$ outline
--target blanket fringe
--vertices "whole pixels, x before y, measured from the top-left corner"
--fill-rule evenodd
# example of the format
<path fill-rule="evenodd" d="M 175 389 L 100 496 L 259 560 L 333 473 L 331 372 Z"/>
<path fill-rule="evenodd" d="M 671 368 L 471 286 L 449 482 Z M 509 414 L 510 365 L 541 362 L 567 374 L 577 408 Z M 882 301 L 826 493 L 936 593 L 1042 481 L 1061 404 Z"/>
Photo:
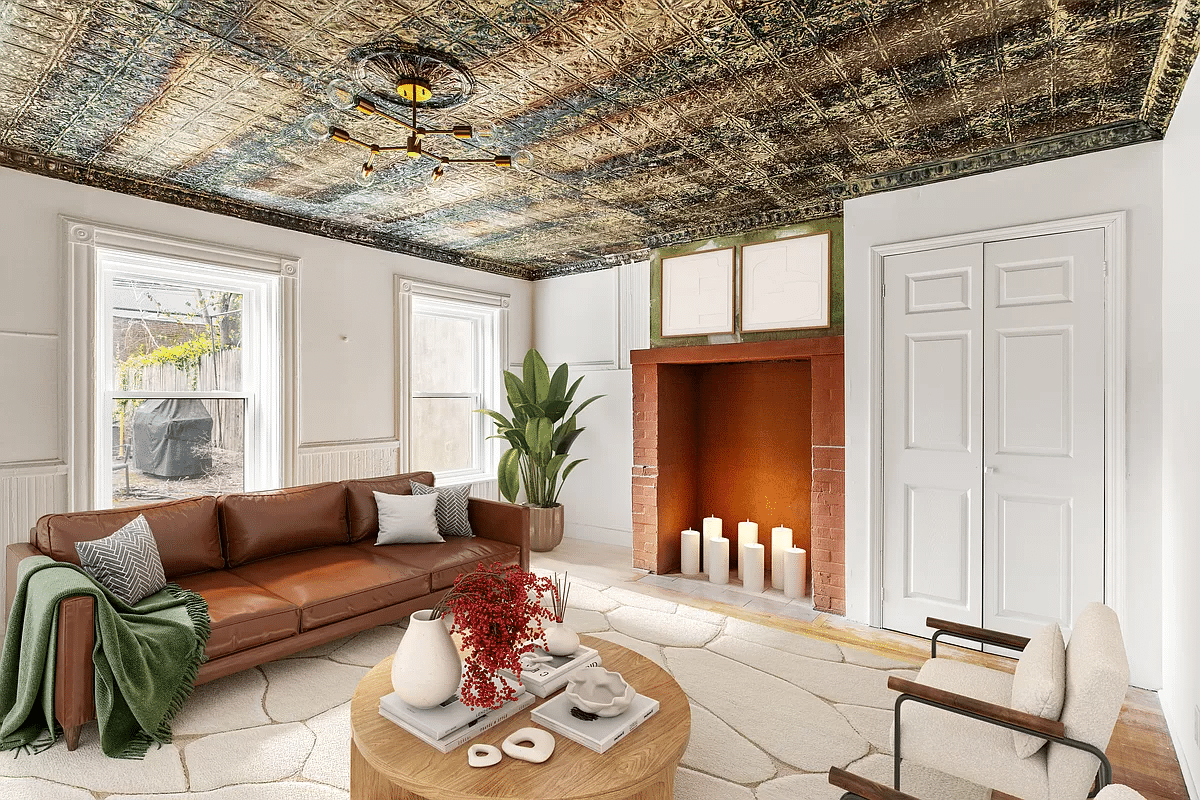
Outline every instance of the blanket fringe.
<path fill-rule="evenodd" d="M 205 648 L 211 633 L 211 623 L 207 603 L 202 596 L 175 583 L 168 583 L 165 588 L 171 596 L 185 601 L 185 608 L 196 634 L 196 646 L 186 665 L 183 680 L 172 698 L 163 717 L 156 730 L 152 732 L 143 731 L 138 733 L 116 757 L 124 759 L 143 759 L 152 743 L 160 747 L 172 741 L 171 723 L 193 691 L 199 669 L 205 661 Z"/>

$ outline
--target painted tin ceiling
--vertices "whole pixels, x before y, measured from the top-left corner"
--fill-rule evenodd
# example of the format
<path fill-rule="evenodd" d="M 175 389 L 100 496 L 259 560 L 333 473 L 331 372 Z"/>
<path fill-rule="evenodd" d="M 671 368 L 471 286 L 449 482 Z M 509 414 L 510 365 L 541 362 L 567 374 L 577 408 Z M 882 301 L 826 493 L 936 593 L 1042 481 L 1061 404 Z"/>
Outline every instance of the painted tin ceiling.
<path fill-rule="evenodd" d="M 839 213 L 841 200 L 858 194 L 1158 138 L 1164 130 L 1196 51 L 1197 6 L 1182 0 L 940 0 L 549 0 L 303 0 L 0 0 L 0 164 L 506 274 L 539 277 L 614 263 L 661 244 Z M 354 183 L 361 150 L 305 138 L 299 121 L 316 110 L 361 139 L 402 145 L 400 129 L 327 106 L 321 88 L 331 77 L 350 77 L 349 50 L 386 35 L 445 51 L 470 68 L 478 87 L 463 106 L 423 115 L 430 124 L 498 122 L 497 153 L 528 148 L 538 159 L 531 173 L 489 167 L 457 168 L 430 188 L 419 182 L 433 162 L 383 158 L 374 188 Z M 477 155 L 473 143 L 437 142 L 446 155 Z"/>

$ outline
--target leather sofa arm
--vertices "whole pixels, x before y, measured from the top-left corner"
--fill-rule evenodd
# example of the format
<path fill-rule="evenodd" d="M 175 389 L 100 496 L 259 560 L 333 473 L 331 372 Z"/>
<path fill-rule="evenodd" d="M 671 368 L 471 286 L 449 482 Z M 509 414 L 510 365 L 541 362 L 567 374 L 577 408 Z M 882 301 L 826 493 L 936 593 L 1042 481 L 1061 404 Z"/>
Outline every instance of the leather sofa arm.
<path fill-rule="evenodd" d="M 10 616 L 18 581 L 18 566 L 21 561 L 30 556 L 43 554 L 30 543 L 22 542 L 10 544 L 6 547 L 6 570 L 5 585 L 6 593 L 4 611 L 4 619 L 7 620 Z"/>
<path fill-rule="evenodd" d="M 526 506 L 470 497 L 468 505 L 468 515 L 472 531 L 480 537 L 515 545 L 520 547 L 520 567 L 525 570 L 529 570 L 530 546 L 530 509 Z"/>
<path fill-rule="evenodd" d="M 93 648 L 95 643 L 95 600 L 89 596 L 66 597 L 60 602 L 56 646 L 54 714 L 64 730 L 69 750 L 75 750 L 79 740 L 81 726 L 95 717 Z M 6 547 L 6 584 L 5 615 L 9 619 L 18 582 L 18 565 L 26 557 L 44 554 L 30 543 L 13 543 Z"/>

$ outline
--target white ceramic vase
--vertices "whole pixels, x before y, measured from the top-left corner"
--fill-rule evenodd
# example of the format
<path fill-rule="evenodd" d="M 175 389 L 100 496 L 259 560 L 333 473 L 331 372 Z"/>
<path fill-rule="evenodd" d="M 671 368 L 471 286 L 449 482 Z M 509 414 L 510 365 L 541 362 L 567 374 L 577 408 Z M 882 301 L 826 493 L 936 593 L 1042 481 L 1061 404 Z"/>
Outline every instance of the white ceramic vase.
<path fill-rule="evenodd" d="M 580 640 L 578 634 L 561 622 L 553 621 L 546 624 L 543 629 L 543 636 L 546 646 L 546 651 L 552 655 L 559 656 L 565 656 L 573 654 L 579 648 Z"/>
<path fill-rule="evenodd" d="M 397 649 L 392 665 L 391 680 L 394 691 L 408 705 L 418 708 L 433 708 L 453 696 L 458 690 L 462 675 L 463 663 L 446 627 L 440 617 L 434 618 L 430 609 L 415 612 L 411 615 L 408 627 Z"/>

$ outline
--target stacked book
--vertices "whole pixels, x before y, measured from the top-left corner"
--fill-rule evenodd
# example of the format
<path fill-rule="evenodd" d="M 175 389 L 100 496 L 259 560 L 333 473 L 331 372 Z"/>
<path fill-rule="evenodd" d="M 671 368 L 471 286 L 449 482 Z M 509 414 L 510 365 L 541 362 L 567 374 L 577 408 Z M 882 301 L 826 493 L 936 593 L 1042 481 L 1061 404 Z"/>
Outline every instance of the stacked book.
<path fill-rule="evenodd" d="M 598 753 L 605 753 L 659 710 L 660 705 L 658 701 L 640 694 L 636 695 L 628 709 L 615 717 L 598 717 L 590 720 L 578 718 L 571 713 L 574 702 L 565 694 L 561 694 L 530 711 L 532 721 L 553 732 L 566 737 Z"/>
<path fill-rule="evenodd" d="M 505 679 L 517 694 L 516 699 L 508 702 L 496 709 L 475 709 L 463 704 L 456 695 L 438 706 L 428 709 L 417 709 L 403 702 L 394 692 L 381 697 L 378 710 L 381 715 L 416 737 L 443 753 L 448 753 L 473 739 L 486 730 L 502 722 L 535 702 L 536 697 L 513 679 Z"/>
<path fill-rule="evenodd" d="M 547 697 L 565 686 L 569 677 L 575 670 L 588 666 L 601 666 L 601 657 L 596 649 L 580 645 L 574 653 L 568 656 L 554 656 L 541 649 L 536 649 L 527 656 L 522 656 L 522 665 L 521 682 L 527 690 L 538 697 Z"/>

